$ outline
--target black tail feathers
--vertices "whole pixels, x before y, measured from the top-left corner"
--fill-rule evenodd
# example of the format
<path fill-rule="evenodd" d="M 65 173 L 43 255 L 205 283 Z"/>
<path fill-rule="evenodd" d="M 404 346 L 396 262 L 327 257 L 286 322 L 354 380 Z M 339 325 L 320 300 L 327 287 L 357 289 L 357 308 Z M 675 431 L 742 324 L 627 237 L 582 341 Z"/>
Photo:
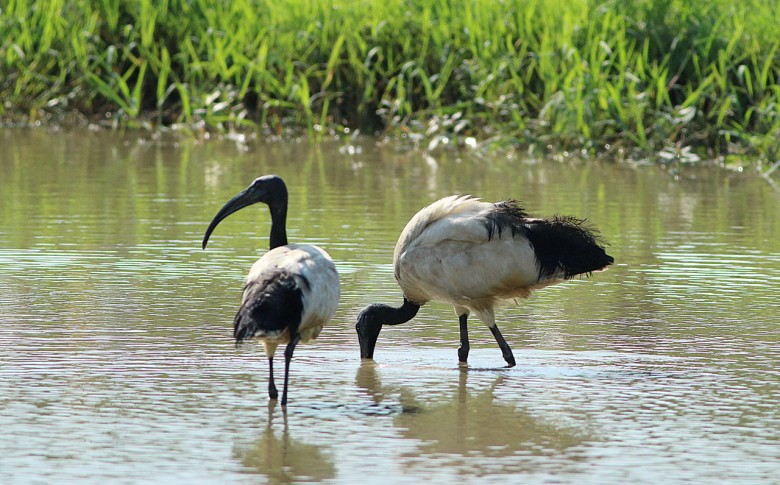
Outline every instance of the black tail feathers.
<path fill-rule="evenodd" d="M 289 329 L 291 335 L 295 334 L 300 324 L 303 311 L 302 292 L 292 275 L 286 272 L 280 272 L 270 275 L 265 280 L 248 282 L 244 291 L 244 300 L 234 319 L 234 336 L 236 340 L 236 345 L 249 338 L 281 334 L 285 329 Z"/>
<path fill-rule="evenodd" d="M 539 275 L 540 279 L 548 278 L 562 272 L 564 278 L 570 278 L 577 275 L 586 274 L 603 269 L 614 262 L 613 258 L 606 253 L 604 247 L 598 243 L 597 230 L 587 227 L 587 220 L 570 217 L 557 216 L 551 219 L 537 219 L 527 222 L 527 235 L 533 247 L 539 266 Z"/>

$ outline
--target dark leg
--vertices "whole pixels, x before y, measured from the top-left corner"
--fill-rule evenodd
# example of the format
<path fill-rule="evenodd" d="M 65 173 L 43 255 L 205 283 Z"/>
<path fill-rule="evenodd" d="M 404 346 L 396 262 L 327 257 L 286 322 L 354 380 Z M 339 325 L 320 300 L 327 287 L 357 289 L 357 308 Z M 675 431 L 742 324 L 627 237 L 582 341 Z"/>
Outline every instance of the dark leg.
<path fill-rule="evenodd" d="M 503 357 L 507 363 L 509 368 L 517 365 L 511 349 L 508 344 L 505 340 L 497 326 L 494 324 L 490 329 L 502 352 Z"/>
<path fill-rule="evenodd" d="M 467 363 L 470 348 L 468 336 L 468 330 L 467 325 L 468 313 L 459 316 L 460 330 L 460 342 L 461 346 L 458 350 L 458 354 L 459 362 L 463 363 Z"/>
<path fill-rule="evenodd" d="M 285 371 L 283 391 L 281 405 L 286 407 L 287 401 L 288 384 L 289 376 L 289 369 L 294 350 L 296 346 L 300 340 L 300 336 L 296 334 L 287 346 L 285 350 Z"/>
<path fill-rule="evenodd" d="M 273 365 L 273 358 L 269 356 L 268 360 L 269 364 L 269 387 L 268 385 L 269 398 L 272 400 L 276 400 L 278 397 L 278 393 L 275 384 L 274 380 Z"/>

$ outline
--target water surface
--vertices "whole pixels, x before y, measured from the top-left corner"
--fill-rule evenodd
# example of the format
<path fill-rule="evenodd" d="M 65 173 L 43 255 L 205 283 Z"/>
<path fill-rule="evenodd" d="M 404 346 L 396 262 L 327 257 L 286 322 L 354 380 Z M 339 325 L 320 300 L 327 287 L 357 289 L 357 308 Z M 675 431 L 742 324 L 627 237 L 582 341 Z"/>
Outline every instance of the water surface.
<path fill-rule="evenodd" d="M 780 326 L 777 322 L 780 279 L 780 191 L 762 177 L 713 169 L 683 169 L 676 178 L 658 167 L 533 160 L 450 152 L 433 156 L 377 146 L 370 140 L 319 145 L 231 140 L 188 141 L 131 133 L 0 130 L 0 430 L 0 483 L 286 483 L 316 481 L 339 483 L 482 483 L 776 483 L 780 474 Z M 407 220 L 426 203 L 452 193 L 474 193 L 489 201 L 515 197 L 534 215 L 568 214 L 588 218 L 600 231 L 617 263 L 609 271 L 541 290 L 532 299 L 498 309 L 497 320 L 519 363 L 507 370 L 489 331 L 474 320 L 469 368 L 457 367 L 457 320 L 449 307 L 432 302 L 410 324 L 382 330 L 374 363 L 360 363 L 353 325 L 358 310 L 371 302 L 401 303 L 392 275 L 392 246 Z M 218 226 L 206 252 L 199 249 L 203 232 L 218 208 L 256 176 L 268 173 L 282 174 L 290 188 L 289 240 L 320 244 L 337 260 L 343 295 L 336 318 L 315 343 L 298 347 L 292 366 L 290 403 L 286 414 L 266 399 L 267 365 L 257 344 L 234 348 L 230 328 L 246 271 L 265 249 L 271 219 L 262 205 L 241 211 Z"/>

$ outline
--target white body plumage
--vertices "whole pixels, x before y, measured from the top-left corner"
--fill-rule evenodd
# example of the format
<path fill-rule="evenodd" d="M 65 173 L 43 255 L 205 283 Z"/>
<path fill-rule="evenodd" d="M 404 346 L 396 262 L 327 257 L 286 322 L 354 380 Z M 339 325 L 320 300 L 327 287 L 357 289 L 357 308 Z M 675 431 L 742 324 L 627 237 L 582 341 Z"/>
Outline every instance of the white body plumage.
<path fill-rule="evenodd" d="M 449 196 L 435 202 L 418 212 L 405 227 L 395 248 L 394 259 L 395 276 L 406 298 L 419 305 L 434 300 L 452 304 L 458 316 L 473 310 L 488 327 L 493 325 L 493 307 L 499 300 L 529 296 L 532 290 L 543 287 L 563 279 L 563 272 L 540 278 L 539 266 L 532 245 L 526 237 L 506 230 L 489 238 L 484 220 L 495 209 L 495 205 L 469 196 Z"/>
<path fill-rule="evenodd" d="M 254 263 L 247 277 L 247 281 L 242 300 L 242 305 L 255 294 L 251 290 L 253 283 L 258 283 L 272 281 L 280 275 L 291 275 L 294 282 L 294 289 L 300 290 L 302 309 L 298 330 L 300 341 L 304 343 L 317 338 L 324 325 L 332 318 L 336 311 L 340 295 L 339 279 L 335 265 L 328 253 L 316 246 L 311 245 L 289 244 L 271 250 Z M 278 345 L 290 343 L 289 329 L 286 327 L 282 329 L 259 329 L 251 336 L 262 341 L 265 347 L 267 356 L 272 358 Z"/>

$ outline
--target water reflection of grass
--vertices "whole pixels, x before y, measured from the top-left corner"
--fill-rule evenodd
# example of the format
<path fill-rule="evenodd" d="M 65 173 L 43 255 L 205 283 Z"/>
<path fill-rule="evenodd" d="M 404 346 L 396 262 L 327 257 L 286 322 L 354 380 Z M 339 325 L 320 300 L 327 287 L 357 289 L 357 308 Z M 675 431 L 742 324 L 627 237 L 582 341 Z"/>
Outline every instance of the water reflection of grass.
<path fill-rule="evenodd" d="M 392 421 L 404 439 L 419 443 L 414 452 L 403 454 L 409 467 L 429 467 L 435 464 L 458 468 L 469 474 L 480 475 L 484 473 L 514 473 L 535 468 L 534 456 L 550 457 L 564 454 L 576 447 L 594 439 L 585 429 L 577 429 L 535 416 L 516 406 L 496 400 L 495 391 L 505 379 L 504 373 L 499 373 L 488 386 L 476 391 L 467 387 L 469 374 L 481 371 L 464 367 L 460 369 L 457 391 L 443 401 L 439 400 L 434 404 L 426 404 L 421 392 L 413 392 L 406 386 L 386 386 L 382 384 L 375 363 L 363 363 L 356 374 L 356 385 L 367 393 L 374 405 L 386 400 L 399 399 L 399 411 Z M 570 460 L 577 457 L 566 456 Z"/>
<path fill-rule="evenodd" d="M 39 8 L 35 2 L 13 2 L 0 11 L 0 23 L 9 41 L 0 46 L 0 93 L 5 101 L 0 113 L 30 115 L 77 110 L 102 116 L 111 111 L 110 124 L 142 120 L 165 124 L 203 122 L 213 127 L 264 125 L 272 134 L 306 126 L 312 135 L 322 127 L 389 131 L 436 143 L 455 141 L 473 145 L 479 137 L 597 151 L 637 148 L 643 153 L 658 153 L 661 160 L 696 161 L 701 155 L 725 154 L 737 147 L 770 156 L 780 129 L 779 51 L 780 43 L 780 11 L 774 2 L 682 1 L 647 1 L 446 2 L 442 0 L 365 2 L 241 1 L 225 2 L 193 1 L 133 2 L 76 0 Z M 688 146 L 708 147 L 708 152 L 692 150 Z"/>

